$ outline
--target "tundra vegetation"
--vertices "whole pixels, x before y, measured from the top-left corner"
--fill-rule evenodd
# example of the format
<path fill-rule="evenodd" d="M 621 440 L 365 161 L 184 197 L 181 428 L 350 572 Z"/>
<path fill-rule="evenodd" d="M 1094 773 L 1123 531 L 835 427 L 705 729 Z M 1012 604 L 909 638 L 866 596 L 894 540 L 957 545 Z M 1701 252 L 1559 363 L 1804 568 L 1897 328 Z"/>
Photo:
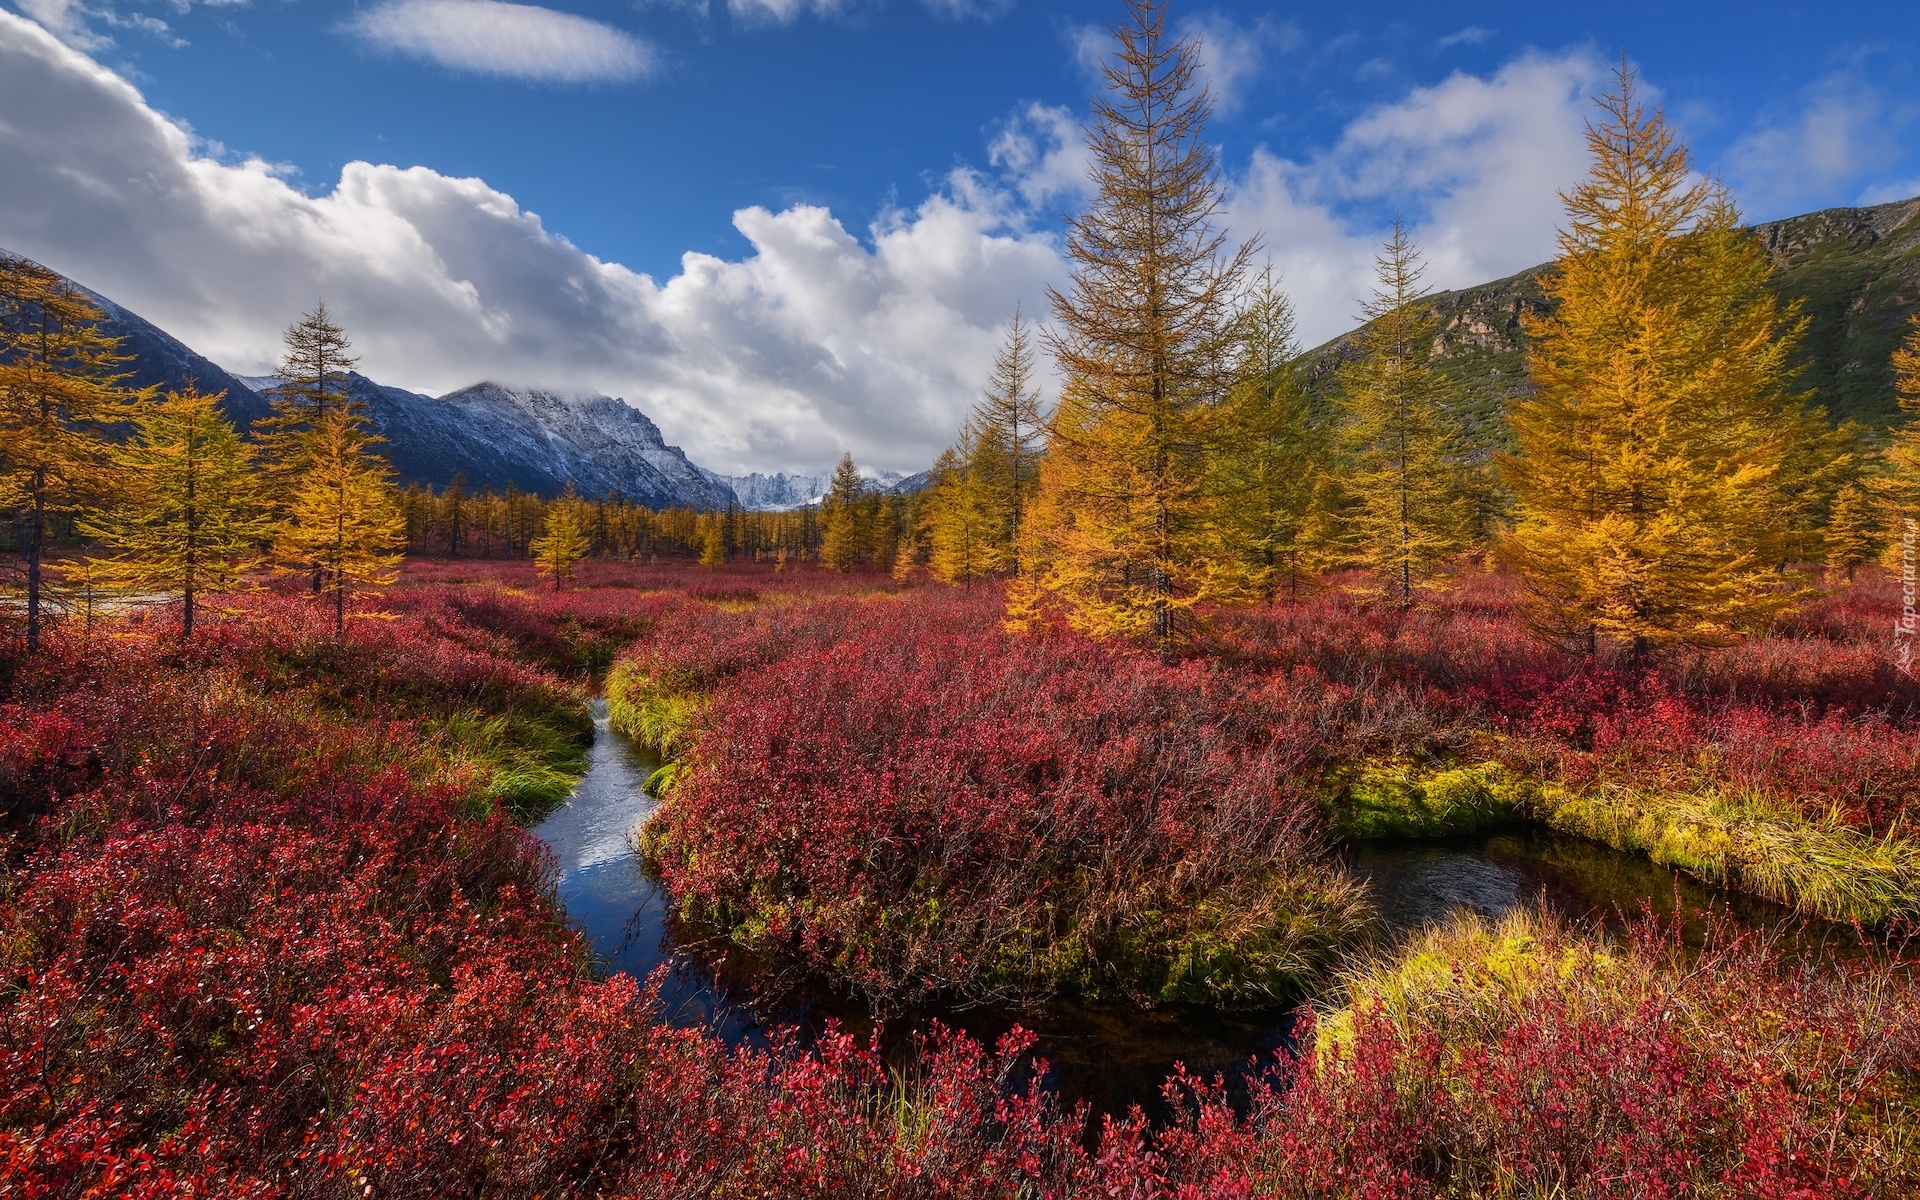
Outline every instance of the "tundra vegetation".
<path fill-rule="evenodd" d="M 1097 194 L 1066 242 L 1074 270 L 1037 333 L 1016 313 L 980 404 L 919 495 L 879 494 L 846 458 L 820 506 L 786 513 L 650 511 L 615 498 L 401 490 L 344 386 L 350 341 L 321 308 L 291 328 L 273 417 L 241 434 L 206 395 L 131 391 L 93 301 L 28 262 L 0 262 L 0 503 L 12 517 L 21 585 L 0 650 L 0 1193 L 31 1196 L 1714 1197 L 1906 1196 L 1920 1190 L 1920 999 L 1907 940 L 1920 920 L 1920 687 L 1910 671 L 1910 589 L 1875 563 L 1908 555 L 1920 505 L 1920 425 L 1877 445 L 1800 394 L 1785 367 L 1802 323 L 1767 290 L 1767 261 L 1623 68 L 1591 127 L 1592 175 L 1577 189 L 1507 442 L 1463 422 L 1421 299 L 1419 250 L 1399 228 L 1381 252 L 1370 323 L 1326 404 L 1303 378 L 1285 291 L 1223 227 L 1198 51 L 1150 0 L 1129 0 L 1088 132 Z M 1297 1008 L 1293 1041 L 1240 1084 L 1174 1072 L 1162 1120 L 1063 1103 L 1017 1028 L 991 1048 L 929 1021 L 904 1059 L 828 1025 L 739 1046 L 665 1018 L 658 978 L 604 977 L 555 897 L 552 864 L 525 824 L 563 799 L 584 768 L 597 689 L 613 723 L 666 758 L 636 848 L 704 949 L 743 948 L 903 1022 L 937 1005 Z M 1843 929 L 1688 937 L 1652 918 L 1589 925 L 1529 909 L 1386 940 L 1343 845 L 1531 823 L 1612 845 Z M 1920 414 L 1920 326 L 1892 360 L 1902 407 Z M 1038 394 L 1042 348 L 1062 383 L 1051 405 Z"/>

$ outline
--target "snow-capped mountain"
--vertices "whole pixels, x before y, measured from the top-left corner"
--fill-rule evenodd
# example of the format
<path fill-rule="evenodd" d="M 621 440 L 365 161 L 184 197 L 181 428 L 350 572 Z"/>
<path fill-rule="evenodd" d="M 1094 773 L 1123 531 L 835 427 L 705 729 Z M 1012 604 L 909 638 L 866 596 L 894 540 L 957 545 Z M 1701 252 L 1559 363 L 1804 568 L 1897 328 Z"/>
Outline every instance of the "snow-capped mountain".
<path fill-rule="evenodd" d="M 632 405 L 608 396 L 570 396 L 535 388 L 512 388 L 486 381 L 437 398 L 382 385 L 356 373 L 349 375 L 351 393 L 366 405 L 401 481 L 443 487 L 458 473 L 470 488 L 500 490 L 508 484 L 547 496 L 558 494 L 570 480 L 581 495 L 596 498 L 615 492 L 650 507 L 719 508 L 734 501 L 730 489 L 690 462 L 679 447 L 668 445 L 652 420 Z M 121 352 L 130 355 L 128 385 L 179 389 L 191 384 L 206 393 L 224 392 L 222 408 L 242 431 L 272 411 L 267 393 L 279 380 L 230 373 L 139 316 L 77 283 L 73 284 L 104 309 L 103 332 L 121 339 Z"/>
<path fill-rule="evenodd" d="M 622 400 L 601 395 L 571 396 L 535 388 L 513 388 L 486 381 L 436 398 L 379 384 L 356 373 L 349 373 L 349 394 L 367 406 L 373 426 L 386 441 L 384 449 L 402 479 L 443 489 L 458 472 L 469 489 L 501 490 L 508 485 L 550 497 L 570 482 L 584 496 L 599 497 L 615 493 L 650 507 L 724 508 L 734 497 L 688 460 L 680 447 L 667 445 L 653 420 Z M 237 377 L 258 391 L 266 392 L 279 383 L 272 377 Z"/>
<path fill-rule="evenodd" d="M 730 488 L 742 506 L 748 510 L 769 511 L 790 510 L 818 503 L 831 484 L 832 471 L 810 474 L 777 473 L 770 475 L 757 472 L 744 475 L 723 475 L 703 469 L 703 473 L 716 484 Z M 883 492 L 904 494 L 921 490 L 925 487 L 924 474 L 905 476 L 896 471 L 872 471 L 863 469 L 861 473 L 870 488 Z"/>

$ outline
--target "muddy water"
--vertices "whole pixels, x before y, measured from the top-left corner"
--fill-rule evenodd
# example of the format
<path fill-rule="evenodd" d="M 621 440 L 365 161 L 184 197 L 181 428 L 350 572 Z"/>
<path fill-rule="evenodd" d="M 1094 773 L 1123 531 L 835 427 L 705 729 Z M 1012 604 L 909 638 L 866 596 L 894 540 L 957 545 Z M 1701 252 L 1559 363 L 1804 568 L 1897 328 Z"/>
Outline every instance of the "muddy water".
<path fill-rule="evenodd" d="M 656 804 L 642 787 L 659 760 L 608 727 L 604 704 L 595 702 L 596 736 L 588 770 L 570 800 L 532 830 L 549 845 L 559 865 L 558 897 L 589 938 L 604 969 L 643 977 L 664 964 L 671 973 L 661 995 L 667 1017 L 678 1024 L 708 1026 L 730 1042 L 761 1042 L 772 1024 L 816 1027 L 828 1016 L 861 1033 L 871 1025 L 845 998 L 771 976 L 764 968 L 709 961 L 677 945 L 666 897 L 640 870 L 629 836 Z M 1653 862 L 1586 841 L 1534 830 L 1507 830 L 1442 841 L 1364 844 L 1348 852 L 1351 869 L 1370 881 L 1388 938 L 1401 936 L 1465 909 L 1493 917 L 1538 901 L 1576 921 L 1612 923 L 1645 910 L 1680 921 L 1695 938 L 1713 920 L 1744 928 L 1768 927 L 1788 920 L 1786 909 L 1757 900 L 1718 891 Z M 1291 1020 L 1288 1010 L 1227 1015 L 1172 1007 L 1145 1013 L 1120 1006 L 1060 1006 L 1045 1011 L 924 1013 L 892 1025 L 899 1032 L 935 1017 L 990 1041 L 1016 1022 L 1035 1032 L 1063 1095 L 1111 1112 L 1137 1102 L 1156 1110 L 1158 1087 L 1176 1061 L 1203 1075 L 1243 1073 L 1249 1059 L 1288 1045 Z"/>

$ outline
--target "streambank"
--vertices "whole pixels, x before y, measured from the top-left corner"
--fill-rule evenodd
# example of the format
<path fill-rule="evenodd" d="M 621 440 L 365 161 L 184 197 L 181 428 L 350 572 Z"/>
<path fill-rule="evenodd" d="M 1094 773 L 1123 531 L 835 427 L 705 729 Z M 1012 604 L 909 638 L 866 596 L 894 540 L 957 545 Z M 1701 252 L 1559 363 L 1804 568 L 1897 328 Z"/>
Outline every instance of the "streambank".
<path fill-rule="evenodd" d="M 556 855 L 559 900 L 590 939 L 602 969 L 644 977 L 661 966 L 670 972 L 662 996 L 670 1021 L 715 1029 L 730 1041 L 759 1041 L 776 1025 L 819 1029 L 830 1019 L 865 1036 L 878 1024 L 870 1010 L 820 981 L 740 953 L 716 953 L 676 923 L 670 894 L 647 875 L 632 848 L 632 834 L 658 805 L 645 786 L 662 765 L 658 754 L 619 731 L 596 701 L 596 734 L 586 774 L 567 802 L 532 829 Z M 1714 888 L 1651 859 L 1545 829 L 1507 827 L 1436 839 L 1367 841 L 1346 850 L 1346 866 L 1367 886 L 1380 919 L 1385 953 L 1465 911 L 1496 920 L 1537 906 L 1573 925 L 1615 924 L 1644 910 L 1676 922 L 1692 938 L 1712 926 L 1739 931 L 1771 931 L 1795 918 L 1786 907 Z M 882 1033 L 895 1054 L 908 1053 L 911 1033 L 937 1019 L 990 1042 L 1015 1023 L 1033 1030 L 1063 1094 L 1115 1113 L 1136 1102 L 1158 1110 L 1161 1085 L 1176 1062 L 1202 1074 L 1243 1075 L 1251 1058 L 1292 1046 L 1299 994 L 1269 1009 L 1227 1014 L 1175 1003 L 1144 1011 L 1127 1004 L 1054 1004 L 1038 1006 L 922 1007 L 894 1015 Z M 1843 940 L 1848 931 L 1828 926 L 1832 938 Z"/>

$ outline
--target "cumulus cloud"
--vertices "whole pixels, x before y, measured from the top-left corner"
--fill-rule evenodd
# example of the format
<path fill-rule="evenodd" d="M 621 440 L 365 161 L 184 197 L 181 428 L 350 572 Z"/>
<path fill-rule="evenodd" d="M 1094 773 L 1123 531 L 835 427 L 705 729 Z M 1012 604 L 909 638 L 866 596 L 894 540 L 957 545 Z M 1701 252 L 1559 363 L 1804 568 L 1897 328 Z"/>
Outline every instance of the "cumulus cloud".
<path fill-rule="evenodd" d="M 1033 103 L 1009 119 L 996 133 L 988 145 L 989 163 L 1007 174 L 1007 183 L 1030 209 L 1056 204 L 1075 205 L 1094 191 L 1090 176 L 1091 162 L 1079 119 L 1064 107 Z"/>
<path fill-rule="evenodd" d="M 870 467 L 919 470 L 949 441 L 978 392 L 1014 303 L 1043 314 L 1045 288 L 1065 278 L 1057 241 L 1036 212 L 1077 205 L 1085 186 L 1077 117 L 1057 108 L 1030 105 L 1013 114 L 988 147 L 989 169 L 956 171 L 926 200 L 852 232 L 823 207 L 745 208 L 733 220 L 750 247 L 738 260 L 690 253 L 664 282 L 582 252 L 487 182 L 413 168 L 352 162 L 327 192 L 304 194 L 274 164 L 225 156 L 149 106 L 132 85 L 28 21 L 0 12 L 0 114 L 48 113 L 42 122 L 0 121 L 0 245 L 67 273 L 148 318 L 230 369 L 253 374 L 272 367 L 283 328 L 322 297 L 350 330 L 369 376 L 435 395 L 484 379 L 620 395 L 644 409 L 698 461 L 719 470 L 821 469 L 847 448 Z M 1316 341 L 1351 327 L 1382 227 L 1400 203 L 1432 252 L 1437 286 L 1469 284 L 1531 265 L 1551 255 L 1556 189 L 1580 175 L 1580 122 L 1604 65 L 1573 55 L 1522 57 L 1486 79 L 1460 74 L 1365 113 L 1325 152 L 1294 160 L 1263 150 L 1231 183 L 1229 223 L 1239 231 L 1259 229 L 1300 305 L 1303 336 Z"/>
<path fill-rule="evenodd" d="M 1372 278 L 1369 264 L 1386 224 L 1398 213 L 1412 226 L 1429 259 L 1428 282 L 1440 288 L 1467 286 L 1532 266 L 1553 256 L 1561 192 L 1586 171 L 1583 133 L 1591 96 L 1603 84 L 1606 68 L 1595 55 L 1585 51 L 1554 55 L 1527 53 L 1486 78 L 1461 72 L 1359 115 L 1328 150 L 1300 161 L 1260 150 L 1229 198 L 1234 228 L 1263 231 L 1269 254 L 1300 308 L 1301 333 L 1311 344 L 1354 325 L 1362 295 Z"/>
<path fill-rule="evenodd" d="M 329 193 L 306 196 L 264 161 L 216 162 L 184 128 L 153 111 L 131 85 L 22 19 L 0 12 L 0 114 L 44 112 L 48 121 L 0 123 L 0 245 L 63 271 L 153 321 L 228 368 L 252 374 L 272 366 L 282 329 L 322 296 L 353 335 L 365 372 L 383 382 L 437 394 L 486 378 L 624 396 L 648 412 L 701 463 L 719 469 L 820 469 L 847 448 L 871 466 L 920 470 L 951 437 L 983 381 L 1002 328 L 1018 300 L 1035 310 L 1060 264 L 1048 237 L 1006 230 L 1002 215 L 943 192 L 912 210 L 892 213 L 860 240 L 820 207 L 741 211 L 734 221 L 752 248 L 739 262 L 691 253 L 665 283 L 582 252 L 485 182 L 413 168 L 350 163 Z"/>
<path fill-rule="evenodd" d="M 358 13 L 345 28 L 375 47 L 423 59 L 456 70 L 529 80 L 570 83 L 628 80 L 647 73 L 652 64 L 652 52 L 633 36 L 601 22 L 543 7 L 496 0 L 395 0 Z"/>

